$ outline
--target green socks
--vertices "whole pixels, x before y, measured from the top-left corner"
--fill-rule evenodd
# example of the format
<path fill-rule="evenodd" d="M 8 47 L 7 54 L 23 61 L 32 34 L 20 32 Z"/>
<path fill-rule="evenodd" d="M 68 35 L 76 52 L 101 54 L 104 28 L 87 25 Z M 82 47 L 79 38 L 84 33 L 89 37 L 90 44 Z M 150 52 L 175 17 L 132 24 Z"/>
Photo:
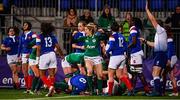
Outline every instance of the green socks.
<path fill-rule="evenodd" d="M 30 90 L 34 91 L 36 87 L 39 77 L 34 77 L 32 84 L 32 89 Z"/>
<path fill-rule="evenodd" d="M 90 92 L 93 93 L 93 87 L 92 76 L 87 76 L 87 79 Z"/>
<path fill-rule="evenodd" d="M 97 84 L 98 82 L 98 93 L 101 94 L 102 94 L 102 85 L 103 81 L 98 79 Z"/>

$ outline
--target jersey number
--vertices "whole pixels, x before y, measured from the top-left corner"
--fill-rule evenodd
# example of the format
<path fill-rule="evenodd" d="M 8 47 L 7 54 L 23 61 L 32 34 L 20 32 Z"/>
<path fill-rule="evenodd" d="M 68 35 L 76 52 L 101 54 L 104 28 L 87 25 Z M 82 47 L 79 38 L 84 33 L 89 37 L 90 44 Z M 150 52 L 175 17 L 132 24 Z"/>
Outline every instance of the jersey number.
<path fill-rule="evenodd" d="M 117 38 L 119 39 L 119 47 L 123 47 L 123 42 L 124 42 L 123 38 L 119 38 L 121 37 Z"/>
<path fill-rule="evenodd" d="M 87 81 L 83 78 L 80 78 L 79 81 L 85 84 L 86 82 Z"/>
<path fill-rule="evenodd" d="M 46 37 L 45 40 L 45 46 L 47 47 L 51 47 L 52 45 L 52 41 L 51 37 Z"/>

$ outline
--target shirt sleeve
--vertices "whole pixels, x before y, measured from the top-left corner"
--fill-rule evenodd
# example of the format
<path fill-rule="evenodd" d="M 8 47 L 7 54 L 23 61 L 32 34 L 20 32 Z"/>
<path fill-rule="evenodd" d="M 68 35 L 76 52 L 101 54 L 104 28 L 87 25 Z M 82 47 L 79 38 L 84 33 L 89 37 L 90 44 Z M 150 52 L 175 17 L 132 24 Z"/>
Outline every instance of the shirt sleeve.
<path fill-rule="evenodd" d="M 40 35 L 37 35 L 36 40 L 36 45 L 41 45 L 41 40 Z"/>
<path fill-rule="evenodd" d="M 6 46 L 7 46 L 7 38 L 3 40 L 2 44 Z"/>
<path fill-rule="evenodd" d="M 71 38 L 74 40 L 78 39 L 79 35 L 78 37 L 78 33 L 77 33 Z M 72 42 L 74 44 L 75 44 L 73 40 Z"/>
<path fill-rule="evenodd" d="M 83 37 L 80 37 L 76 39 L 73 38 L 72 42 L 75 43 L 80 42 L 84 42 L 86 38 L 86 36 L 81 36 Z"/>
<path fill-rule="evenodd" d="M 106 46 L 106 53 L 109 54 L 109 53 L 112 49 L 114 45 L 115 40 L 114 37 L 111 36 L 109 39 L 109 41 L 107 45 Z"/>
<path fill-rule="evenodd" d="M 55 36 L 53 36 L 53 43 L 55 44 L 59 43 L 58 42 Z"/>
<path fill-rule="evenodd" d="M 165 33 L 165 29 L 158 24 L 156 28 L 156 33 L 159 34 Z"/>

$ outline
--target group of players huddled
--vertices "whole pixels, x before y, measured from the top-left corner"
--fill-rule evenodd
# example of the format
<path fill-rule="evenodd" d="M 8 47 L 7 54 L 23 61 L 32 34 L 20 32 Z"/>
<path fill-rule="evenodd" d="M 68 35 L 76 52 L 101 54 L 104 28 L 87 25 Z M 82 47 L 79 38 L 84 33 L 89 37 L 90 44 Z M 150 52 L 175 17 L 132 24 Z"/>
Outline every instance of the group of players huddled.
<path fill-rule="evenodd" d="M 15 27 L 10 27 L 8 30 L 8 37 L 4 39 L 3 43 L 1 45 L 1 49 L 7 52 L 7 61 L 12 71 L 13 84 L 16 88 L 20 88 L 20 84 L 18 80 L 17 62 L 22 62 L 22 70 L 24 77 L 26 89 L 25 93 L 36 94 L 40 93 L 41 88 L 43 84 L 50 90 L 45 96 L 52 96 L 56 92 L 63 91 L 70 94 L 75 95 L 105 95 L 109 96 L 116 95 L 121 95 L 125 94 L 129 96 L 135 95 L 135 90 L 137 78 L 139 78 L 144 86 L 145 95 L 152 96 L 161 96 L 165 95 L 166 75 L 169 73 L 171 80 L 173 84 L 173 93 L 169 96 L 178 96 L 178 92 L 175 78 L 173 74 L 173 69 L 177 60 L 174 49 L 173 35 L 171 29 L 167 26 L 163 28 L 162 24 L 158 23 L 154 17 L 151 13 L 148 8 L 148 2 L 146 5 L 146 12 L 149 19 L 154 27 L 156 31 L 154 42 L 146 41 L 141 35 L 138 28 L 134 24 L 134 20 L 129 20 L 128 22 L 130 26 L 129 35 L 128 39 L 123 36 L 122 28 L 117 22 L 112 23 L 110 35 L 107 35 L 102 29 L 98 29 L 96 24 L 92 23 L 85 24 L 84 22 L 78 22 L 78 31 L 74 31 L 72 35 L 72 48 L 74 48 L 74 52 L 69 54 L 68 53 L 65 57 L 58 43 L 56 38 L 53 33 L 55 29 L 51 23 L 41 23 L 41 32 L 39 33 L 32 32 L 31 29 L 32 25 L 28 22 L 23 22 L 23 33 L 17 36 L 17 32 Z M 149 86 L 147 82 L 143 73 L 143 69 L 142 65 L 143 61 L 143 54 L 142 45 L 143 43 L 149 46 L 154 48 L 154 63 L 152 73 L 153 78 L 154 82 L 154 89 L 152 90 Z M 65 79 L 59 82 L 55 82 L 55 76 L 57 69 L 57 59 L 56 59 L 58 55 L 61 59 L 61 64 L 65 75 Z M 160 77 L 164 81 L 160 82 Z M 45 73 L 48 72 L 48 75 Z"/>

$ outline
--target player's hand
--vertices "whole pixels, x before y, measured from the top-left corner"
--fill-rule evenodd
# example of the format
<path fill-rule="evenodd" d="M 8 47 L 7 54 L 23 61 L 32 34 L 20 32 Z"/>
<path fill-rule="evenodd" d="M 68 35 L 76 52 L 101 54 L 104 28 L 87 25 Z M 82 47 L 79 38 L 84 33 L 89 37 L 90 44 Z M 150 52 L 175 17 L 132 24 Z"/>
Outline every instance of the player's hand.
<path fill-rule="evenodd" d="M 73 37 L 77 32 L 78 34 L 78 31 L 74 31 L 72 35 Z"/>
<path fill-rule="evenodd" d="M 85 48 L 85 46 L 81 46 L 80 49 L 84 50 Z"/>
<path fill-rule="evenodd" d="M 146 0 L 146 5 L 145 9 L 148 10 L 148 0 Z"/>
<path fill-rule="evenodd" d="M 142 43 L 143 41 L 144 43 L 145 39 L 141 37 L 139 38 Z"/>
<path fill-rule="evenodd" d="M 168 60 L 166 66 L 171 66 L 171 62 L 172 61 Z"/>
<path fill-rule="evenodd" d="M 36 57 L 36 65 L 40 64 L 39 63 L 40 58 L 38 57 Z"/>
<path fill-rule="evenodd" d="M 31 48 L 37 48 L 37 46 L 35 45 Z"/>
<path fill-rule="evenodd" d="M 103 29 L 98 29 L 98 32 L 103 33 L 105 33 Z"/>
<path fill-rule="evenodd" d="M 6 47 L 5 50 L 6 51 L 10 51 L 12 49 L 10 47 Z"/>

